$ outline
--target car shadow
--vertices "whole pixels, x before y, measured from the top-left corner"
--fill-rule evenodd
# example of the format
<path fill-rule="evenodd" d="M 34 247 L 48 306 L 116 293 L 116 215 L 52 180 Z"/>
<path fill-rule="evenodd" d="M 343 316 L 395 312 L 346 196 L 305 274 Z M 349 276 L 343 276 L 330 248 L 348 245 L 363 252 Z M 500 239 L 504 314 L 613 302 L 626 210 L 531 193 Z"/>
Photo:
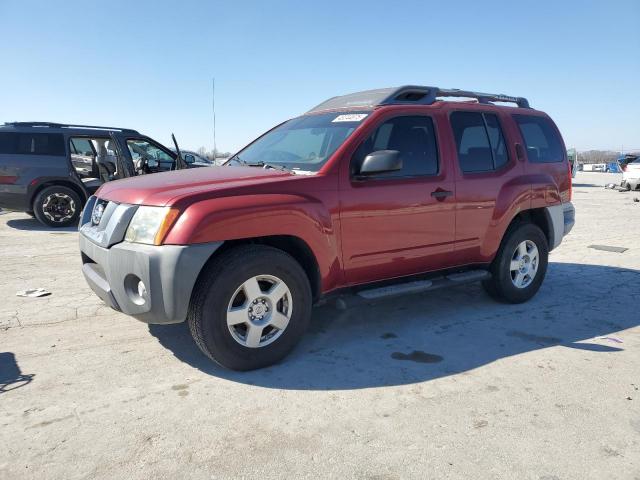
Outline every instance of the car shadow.
<path fill-rule="evenodd" d="M 613 356 L 626 348 L 618 332 L 639 325 L 640 317 L 628 308 L 611 311 L 610 305 L 622 305 L 635 295 L 640 276 L 640 271 L 603 266 L 550 262 L 548 274 L 539 293 L 527 303 L 517 305 L 499 304 L 490 299 L 477 284 L 386 300 L 343 311 L 325 305 L 314 310 L 310 329 L 293 353 L 277 365 L 252 372 L 233 372 L 220 367 L 203 355 L 192 340 L 186 324 L 149 326 L 150 333 L 180 360 L 210 375 L 238 382 L 270 388 L 304 390 L 343 390 L 417 383 L 472 370 L 497 360 L 545 348 L 569 348 Z M 606 306 L 600 300 L 607 297 Z"/>
<path fill-rule="evenodd" d="M 33 374 L 22 374 L 15 357 L 14 353 L 10 352 L 0 352 L 0 394 L 25 386 L 31 382 L 34 376 Z"/>
<path fill-rule="evenodd" d="M 6 225 L 17 230 L 38 231 L 56 233 L 66 233 L 77 232 L 78 230 L 77 226 L 61 227 L 50 227 L 40 223 L 37 219 L 29 217 L 30 218 L 15 219 L 11 219 L 6 222 Z"/>

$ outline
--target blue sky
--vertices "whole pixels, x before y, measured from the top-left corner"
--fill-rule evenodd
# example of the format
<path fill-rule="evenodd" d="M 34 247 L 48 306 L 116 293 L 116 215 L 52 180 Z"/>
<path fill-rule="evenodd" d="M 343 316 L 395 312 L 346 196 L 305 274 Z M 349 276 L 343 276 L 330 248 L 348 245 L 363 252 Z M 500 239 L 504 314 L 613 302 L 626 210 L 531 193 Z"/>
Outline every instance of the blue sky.
<path fill-rule="evenodd" d="M 548 112 L 557 122 L 569 147 L 610 149 L 640 148 L 640 0 L 503 2 L 481 1 L 432 2 L 422 1 L 250 1 L 60 1 L 0 0 L 0 121 L 39 120 L 133 127 L 167 144 L 173 131 L 184 148 L 212 147 L 211 78 L 216 77 L 217 148 L 233 151 L 276 123 L 299 114 L 328 97 L 364 89 L 409 84 L 433 85 L 527 96 L 534 107 Z"/>

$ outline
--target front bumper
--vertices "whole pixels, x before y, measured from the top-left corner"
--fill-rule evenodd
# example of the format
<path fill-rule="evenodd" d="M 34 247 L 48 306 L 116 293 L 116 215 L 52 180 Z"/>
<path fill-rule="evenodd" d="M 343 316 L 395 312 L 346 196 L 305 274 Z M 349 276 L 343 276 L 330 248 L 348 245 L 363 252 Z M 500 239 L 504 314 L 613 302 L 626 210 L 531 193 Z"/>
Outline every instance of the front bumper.
<path fill-rule="evenodd" d="M 82 270 L 86 280 L 94 292 L 110 307 L 148 323 L 164 324 L 183 322 L 186 318 L 193 287 L 205 263 L 223 242 L 217 242 L 189 245 L 163 245 L 159 246 L 125 242 L 124 238 L 127 227 L 138 205 L 118 204 L 90 197 L 81 216 L 79 240 L 83 266 Z M 91 222 L 92 210 L 98 201 L 106 207 L 97 226 Z"/>
<path fill-rule="evenodd" d="M 176 323 L 185 321 L 193 288 L 200 272 L 212 253 L 218 249 L 223 242 L 192 245 L 188 246 L 170 245 L 156 246 L 123 242 L 106 249 L 95 244 L 81 233 L 79 238 L 83 264 L 82 270 L 87 282 L 92 289 L 108 306 L 147 323 L 162 324 Z M 145 286 L 141 289 L 140 282 Z"/>

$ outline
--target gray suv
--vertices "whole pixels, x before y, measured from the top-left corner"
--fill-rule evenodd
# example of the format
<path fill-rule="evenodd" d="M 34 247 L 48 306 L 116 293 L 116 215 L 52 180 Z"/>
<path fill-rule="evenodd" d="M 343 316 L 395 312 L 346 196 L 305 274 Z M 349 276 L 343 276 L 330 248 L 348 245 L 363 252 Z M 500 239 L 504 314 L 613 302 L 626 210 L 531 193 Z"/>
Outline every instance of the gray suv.
<path fill-rule="evenodd" d="M 105 182 L 136 175 L 177 169 L 183 163 L 177 154 L 150 138 L 130 129 L 89 126 L 82 126 L 43 122 L 17 122 L 0 125 L 0 208 L 27 212 L 44 224 L 53 227 L 62 227 L 76 224 L 86 200 Z"/>

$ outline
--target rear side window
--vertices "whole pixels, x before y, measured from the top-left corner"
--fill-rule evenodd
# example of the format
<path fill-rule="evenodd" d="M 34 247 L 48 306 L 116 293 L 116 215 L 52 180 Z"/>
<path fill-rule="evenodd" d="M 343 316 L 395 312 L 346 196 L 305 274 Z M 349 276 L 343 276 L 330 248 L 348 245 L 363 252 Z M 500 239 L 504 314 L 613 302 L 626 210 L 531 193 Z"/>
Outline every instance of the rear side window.
<path fill-rule="evenodd" d="M 514 118 L 520 130 L 526 147 L 528 161 L 534 163 L 545 163 L 562 162 L 564 159 L 564 151 L 562 147 L 562 143 L 555 128 L 547 118 L 535 116 L 519 115 L 514 115 Z"/>
<path fill-rule="evenodd" d="M 503 134 L 497 116 L 493 114 L 474 112 L 453 112 L 450 119 L 456 143 L 458 158 L 461 169 L 464 173 L 485 172 L 496 170 L 508 163 L 509 158 Z"/>
<path fill-rule="evenodd" d="M 65 155 L 64 139 L 62 134 L 32 133 L 12 133 L 0 133 L 0 154 L 17 154 L 46 155 L 61 156 Z"/>
<path fill-rule="evenodd" d="M 352 173 L 357 173 L 365 157 L 370 153 L 381 150 L 397 150 L 403 163 L 402 170 L 379 175 L 386 177 L 407 177 L 431 175 L 437 175 L 439 167 L 437 146 L 432 118 L 425 116 L 401 116 L 388 120 L 380 125 L 372 135 L 359 146 L 352 160 Z"/>

